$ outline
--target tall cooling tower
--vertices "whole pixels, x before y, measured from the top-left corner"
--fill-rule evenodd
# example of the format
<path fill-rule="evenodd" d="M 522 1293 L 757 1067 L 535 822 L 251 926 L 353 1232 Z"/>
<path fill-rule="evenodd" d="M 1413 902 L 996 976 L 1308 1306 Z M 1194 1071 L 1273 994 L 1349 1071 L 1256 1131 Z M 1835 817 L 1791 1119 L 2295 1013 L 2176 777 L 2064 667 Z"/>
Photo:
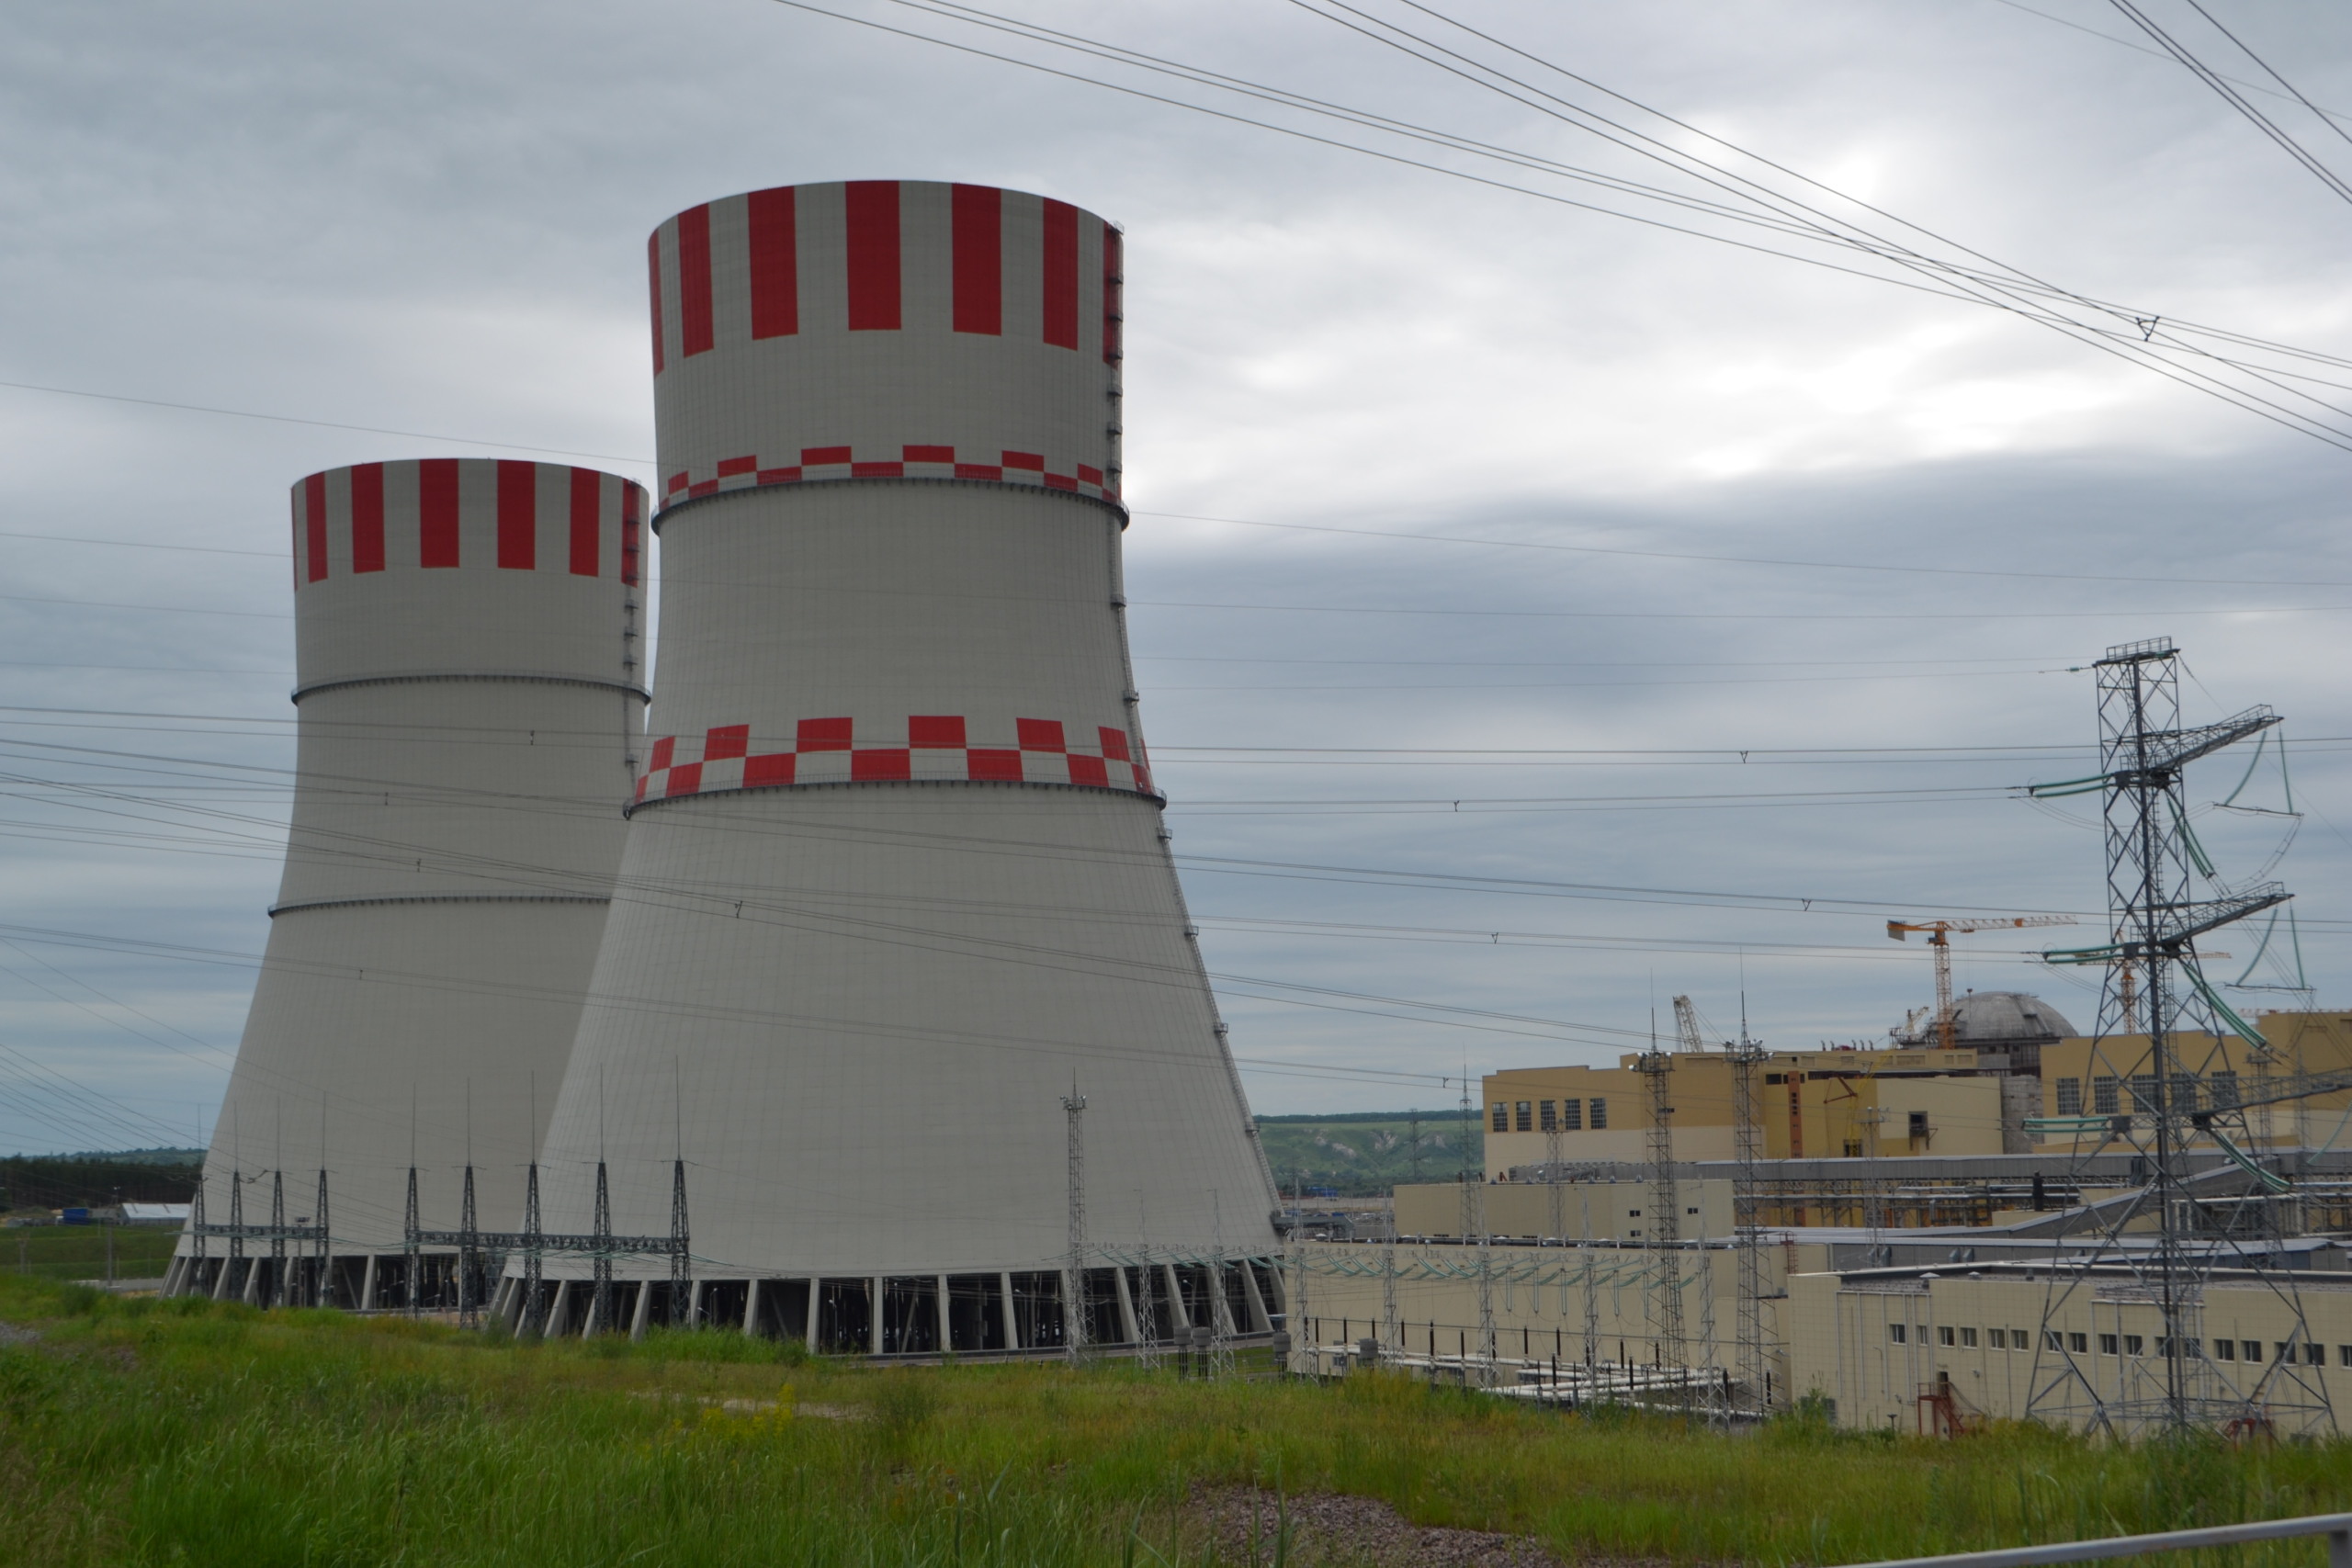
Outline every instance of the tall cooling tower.
<path fill-rule="evenodd" d="M 768 189 L 695 207 L 662 225 L 650 243 L 664 570 L 655 717 L 590 1003 L 547 1144 L 550 1230 L 591 1232 L 598 1162 L 608 1170 L 613 1231 L 653 1237 L 670 1229 L 672 1159 L 683 1157 L 690 1196 L 695 1314 L 850 1351 L 1035 1350 L 1064 1343 L 1074 1187 L 1081 1200 L 1088 1337 L 1105 1343 L 1199 1325 L 1243 1334 L 1270 1327 L 1272 1190 L 1186 917 L 1141 736 L 1125 637 L 1120 554 L 1120 234 L 1101 220 L 1058 201 L 989 187 L 875 180 Z M 614 1314 L 678 1319 L 662 1260 L 621 1258 Z M 553 1325 L 594 1327 L 569 1286 L 532 1308 Z M 1082 1175 L 1074 1182 L 1068 1097 L 1081 1097 Z M 548 1280 L 589 1273 L 577 1258 L 550 1260 Z"/>
<path fill-rule="evenodd" d="M 476 1168 L 479 1228 L 513 1231 L 520 1223 L 526 1171 L 551 1114 L 595 955 L 627 826 L 616 806 L 639 761 L 643 707 L 639 583 L 646 492 L 612 474 L 534 462 L 428 459 L 359 465 L 311 475 L 293 488 L 299 754 L 288 853 L 263 968 L 206 1166 L 203 1221 L 247 1232 L 185 1236 L 169 1287 L 258 1301 L 322 1300 L 343 1304 L 455 1304 L 455 1256 L 435 1248 L 407 1269 L 409 1184 L 414 1169 L 418 1228 L 450 1232 L 464 1224 L 465 1167 Z"/>

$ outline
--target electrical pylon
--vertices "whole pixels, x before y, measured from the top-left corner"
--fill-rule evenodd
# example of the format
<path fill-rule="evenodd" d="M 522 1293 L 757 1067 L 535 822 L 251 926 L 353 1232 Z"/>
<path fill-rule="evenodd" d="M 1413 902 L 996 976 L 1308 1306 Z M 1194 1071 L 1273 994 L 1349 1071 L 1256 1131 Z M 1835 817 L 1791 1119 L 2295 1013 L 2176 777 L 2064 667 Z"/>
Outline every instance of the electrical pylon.
<path fill-rule="evenodd" d="M 1648 1304 L 1658 1365 L 1679 1371 L 1688 1366 L 1679 1249 L 1680 1204 L 1671 1132 L 1673 1054 L 1655 1046 L 1637 1059 L 1637 1068 L 1647 1077 L 1650 1120 L 1647 1138 L 1651 1174 L 1645 1234 L 1650 1254 Z"/>
<path fill-rule="evenodd" d="M 2233 888 L 2217 876 L 2188 825 L 2184 776 L 2188 764 L 2280 722 L 2266 705 L 2211 725 L 2181 726 L 2177 650 L 2168 637 L 2110 648 L 2095 665 L 2101 738 L 2100 773 L 2033 788 L 2035 796 L 2102 794 L 2111 942 L 2098 947 L 2049 953 L 2050 962 L 2102 965 L 2107 973 L 2090 1058 L 2093 1085 L 2109 1085 L 2113 1103 L 2095 1099 L 2088 1114 L 2037 1118 L 2030 1129 L 2103 1151 L 2120 1143 L 2136 1154 L 2146 1178 L 2134 1201 L 2098 1209 L 2094 1245 L 2052 1269 L 2028 1407 L 2033 1417 L 2129 1437 L 2200 1429 L 2312 1430 L 2332 1420 L 2325 1393 L 2300 1357 L 2309 1335 L 2292 1275 L 2276 1267 L 2271 1247 L 2249 1256 L 2229 1223 L 2221 1236 L 2199 1236 L 2187 1148 L 2201 1140 L 2233 1155 L 2248 1180 L 2233 1209 L 2254 1204 L 2265 1242 L 2278 1239 L 2273 1194 L 2287 1180 L 2236 1145 L 2246 1137 L 2246 1105 L 2227 1068 L 2223 1040 L 2233 1034 L 2264 1059 L 2268 1043 L 2224 1003 L 2199 970 L 2197 938 L 2290 898 L 2275 881 Z M 2251 1270 L 2291 1318 L 2288 1352 L 2241 1382 L 2208 1355 L 2202 1333 L 2205 1292 L 2217 1265 Z M 2078 1309 L 2153 1309 L 2158 1327 L 2154 1356 L 2099 1358 L 2075 1348 Z M 2153 1234 L 2125 1231 L 2153 1217 Z M 2197 877 L 2215 895 L 2197 897 Z"/>
<path fill-rule="evenodd" d="M 1757 1168 L 1761 1153 L 1762 1126 L 1754 1075 L 1766 1054 L 1760 1043 L 1748 1038 L 1744 1003 L 1740 1039 L 1731 1047 L 1735 1156 L 1734 1218 L 1737 1261 L 1735 1373 L 1756 1410 L 1769 1410 L 1765 1335 L 1762 1321 L 1764 1285 L 1761 1231 L 1758 1215 Z"/>

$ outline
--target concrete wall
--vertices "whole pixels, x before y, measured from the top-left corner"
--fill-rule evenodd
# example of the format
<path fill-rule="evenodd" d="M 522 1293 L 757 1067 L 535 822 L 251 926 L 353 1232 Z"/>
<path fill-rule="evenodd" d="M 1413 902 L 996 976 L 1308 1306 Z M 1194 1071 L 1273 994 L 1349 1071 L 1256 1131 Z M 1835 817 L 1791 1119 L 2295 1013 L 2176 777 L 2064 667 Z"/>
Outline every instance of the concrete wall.
<path fill-rule="evenodd" d="M 1400 1235 L 1459 1235 L 1466 1233 L 1515 1237 L 1560 1237 L 1641 1243 L 1656 1231 L 1657 1215 L 1650 1184 L 1645 1181 L 1602 1182 L 1575 1181 L 1557 1183 L 1492 1183 L 1467 1187 L 1455 1183 L 1401 1185 L 1395 1189 L 1396 1225 Z M 1725 1179 L 1677 1181 L 1677 1198 L 1682 1209 L 1677 1231 L 1682 1240 L 1730 1237 L 1734 1230 L 1732 1183 Z"/>
<path fill-rule="evenodd" d="M 1841 1426 L 1917 1430 L 1922 1419 L 1921 1394 L 1948 1380 L 1962 1412 L 1996 1419 L 2025 1419 L 2039 1387 L 2051 1389 L 2049 1419 L 2062 1418 L 2063 1406 L 2084 1404 L 2086 1386 L 2107 1399 L 2154 1397 L 2165 1373 L 2165 1358 L 2154 1353 L 2162 1329 L 2156 1309 L 2149 1303 L 2104 1299 L 2109 1292 L 2081 1287 L 2065 1299 L 2052 1326 L 2064 1342 L 2054 1349 L 2041 1337 L 2049 1284 L 2039 1279 L 1958 1274 L 1881 1280 L 1819 1272 L 1791 1278 L 1786 1310 L 1792 1388 L 1833 1400 Z M 2271 1406 L 2282 1430 L 2291 1429 L 2289 1412 L 2310 1397 L 2305 1383 L 2335 1401 L 2352 1400 L 2352 1280 L 2297 1280 L 2309 1343 L 2298 1339 L 2292 1367 L 2281 1367 L 2279 1350 L 2294 1333 L 2292 1309 L 2280 1294 L 2262 1283 L 2217 1283 L 2207 1286 L 2199 1338 L 2206 1355 L 2198 1372 L 2211 1397 L 2237 1396 Z M 2260 1348 L 2259 1361 L 2245 1357 L 2248 1341 Z M 2217 1352 L 2225 1339 L 2232 1356 L 2225 1363 Z M 2324 1364 L 2306 1359 L 2315 1346 Z"/>

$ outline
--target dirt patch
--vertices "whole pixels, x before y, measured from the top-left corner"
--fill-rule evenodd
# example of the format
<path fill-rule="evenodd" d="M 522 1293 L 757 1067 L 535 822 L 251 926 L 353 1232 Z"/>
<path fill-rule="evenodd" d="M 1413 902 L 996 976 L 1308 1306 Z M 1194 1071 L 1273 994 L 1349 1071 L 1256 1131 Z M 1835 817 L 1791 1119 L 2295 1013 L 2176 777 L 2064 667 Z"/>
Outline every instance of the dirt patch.
<path fill-rule="evenodd" d="M 1277 1562 L 1276 1539 L 1285 1521 L 1289 1529 L 1288 1548 L 1279 1561 L 1307 1568 L 1569 1568 L 1566 1562 L 1530 1538 L 1496 1532 L 1413 1525 L 1385 1502 L 1374 1498 L 1317 1493 L 1278 1499 L 1271 1493 L 1238 1487 L 1198 1491 L 1191 1511 L 1210 1538 L 1221 1562 L 1255 1568 L 1269 1568 Z"/>
<path fill-rule="evenodd" d="M 4 1347 L 34 1343 L 40 1337 L 37 1330 L 0 1321 L 0 1347 Z"/>

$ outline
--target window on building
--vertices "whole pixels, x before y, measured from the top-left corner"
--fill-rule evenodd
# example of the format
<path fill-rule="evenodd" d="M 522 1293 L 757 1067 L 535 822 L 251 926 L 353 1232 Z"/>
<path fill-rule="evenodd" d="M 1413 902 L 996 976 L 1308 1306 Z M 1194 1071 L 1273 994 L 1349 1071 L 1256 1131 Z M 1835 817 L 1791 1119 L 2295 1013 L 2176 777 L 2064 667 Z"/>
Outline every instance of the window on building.
<path fill-rule="evenodd" d="M 2102 1333 L 2098 1335 L 2099 1353 L 2105 1356 L 2117 1356 L 2120 1351 L 2119 1337 L 2111 1333 Z"/>
<path fill-rule="evenodd" d="M 1569 1099 L 1561 1102 L 1563 1130 L 1570 1131 L 1582 1130 L 1582 1100 L 1575 1099 Z"/>
<path fill-rule="evenodd" d="M 1600 1098 L 1594 1098 L 1589 1102 L 1589 1125 L 1595 1130 L 1602 1130 L 1608 1126 L 1606 1100 Z"/>
<path fill-rule="evenodd" d="M 2092 1111 L 2096 1114 L 2112 1114 L 2120 1111 L 2120 1106 L 2118 1081 L 2114 1077 L 2102 1075 L 2092 1077 L 2093 1103 Z"/>
<path fill-rule="evenodd" d="M 1910 1111 L 1907 1117 L 1907 1136 L 1915 1140 L 1924 1140 L 1930 1136 L 1928 1113 L 1924 1111 Z"/>
<path fill-rule="evenodd" d="M 2228 1339 L 2217 1339 L 2213 1345 L 2213 1359 L 2218 1361 L 2233 1361 L 2235 1358 L 2235 1341 Z"/>
<path fill-rule="evenodd" d="M 2023 1351 L 2030 1348 L 2030 1342 L 2026 1331 L 2013 1327 L 2008 1331 L 2010 1349 Z"/>
<path fill-rule="evenodd" d="M 2198 1110 L 2198 1081 L 2194 1074 L 2177 1073 L 2170 1076 L 2169 1084 L 2171 1110 L 2186 1115 Z"/>
<path fill-rule="evenodd" d="M 1939 1326 L 1938 1330 L 1938 1342 L 1944 1347 L 1951 1347 L 1956 1344 L 1955 1330 L 1952 1326 Z"/>
<path fill-rule="evenodd" d="M 2078 1077 L 2063 1077 L 2056 1080 L 2055 1098 L 2055 1113 L 2061 1115 L 2079 1115 L 2082 1111 L 2082 1080 Z"/>
<path fill-rule="evenodd" d="M 2291 1365 L 2297 1359 L 2297 1346 L 2292 1343 L 2281 1342 L 2274 1345 L 2274 1360 Z"/>
<path fill-rule="evenodd" d="M 1973 1327 L 1963 1327 L 1959 1330 L 1960 1344 L 1963 1348 L 1975 1348 L 1978 1344 L 1978 1330 Z"/>
<path fill-rule="evenodd" d="M 2208 1084 L 2210 1104 L 2216 1108 L 2233 1107 L 2239 1103 L 2239 1091 L 2238 1076 L 2234 1071 L 2218 1071 L 2211 1075 Z"/>
<path fill-rule="evenodd" d="M 1515 1130 L 1521 1132 L 1533 1131 L 1532 1104 L 1529 1101 L 1518 1101 L 1515 1107 Z"/>
<path fill-rule="evenodd" d="M 1509 1131 L 1508 1122 L 1509 1108 L 1506 1102 L 1497 1102 L 1492 1106 L 1491 1122 L 1492 1132 L 1500 1133 Z"/>
<path fill-rule="evenodd" d="M 2242 1360 L 2252 1363 L 2260 1363 L 2263 1359 L 2263 1343 L 2259 1341 L 2247 1340 L 2241 1342 Z"/>
<path fill-rule="evenodd" d="M 2152 1074 L 2132 1076 L 2130 1082 L 2133 1111 L 2155 1111 L 2157 1077 Z"/>
<path fill-rule="evenodd" d="M 1690 1206 L 1686 1208 L 1685 1212 L 1687 1215 L 1695 1216 L 1699 1215 L 1701 1212 L 1700 1208 L 1696 1206 Z"/>
<path fill-rule="evenodd" d="M 2306 1365 L 2322 1366 L 2325 1364 L 2324 1346 L 2317 1343 L 2306 1343 L 2303 1347 Z"/>
<path fill-rule="evenodd" d="M 1642 1211 L 1638 1209 L 1628 1210 L 1628 1217 L 1634 1218 L 1639 1218 L 1642 1214 Z"/>
<path fill-rule="evenodd" d="M 2123 1355 L 2136 1357 L 2144 1355 L 2144 1340 L 2142 1335 L 2123 1335 L 2122 1338 Z"/>
<path fill-rule="evenodd" d="M 1539 1128 L 1546 1133 L 1558 1130 L 1557 1104 L 1555 1100 L 1545 1100 L 1539 1102 Z"/>
<path fill-rule="evenodd" d="M 2044 1330 L 2044 1337 L 2047 1348 L 2053 1350 L 2063 1350 L 2064 1347 L 2063 1335 L 2057 1330 Z"/>
<path fill-rule="evenodd" d="M 1900 1323 L 1889 1323 L 1888 1327 L 1889 1339 L 1893 1343 L 1901 1344 L 1906 1342 L 1906 1325 Z"/>
<path fill-rule="evenodd" d="M 2352 1345 L 2338 1345 L 2338 1365 L 2352 1369 Z"/>
<path fill-rule="evenodd" d="M 1999 1328 L 1986 1329 L 1987 1342 L 1991 1348 L 2004 1348 L 2006 1342 L 2006 1331 Z"/>
<path fill-rule="evenodd" d="M 2086 1334 L 2078 1332 L 2070 1332 L 2067 1337 L 2068 1340 L 2068 1348 L 2075 1353 L 2084 1353 L 2087 1352 Z"/>

